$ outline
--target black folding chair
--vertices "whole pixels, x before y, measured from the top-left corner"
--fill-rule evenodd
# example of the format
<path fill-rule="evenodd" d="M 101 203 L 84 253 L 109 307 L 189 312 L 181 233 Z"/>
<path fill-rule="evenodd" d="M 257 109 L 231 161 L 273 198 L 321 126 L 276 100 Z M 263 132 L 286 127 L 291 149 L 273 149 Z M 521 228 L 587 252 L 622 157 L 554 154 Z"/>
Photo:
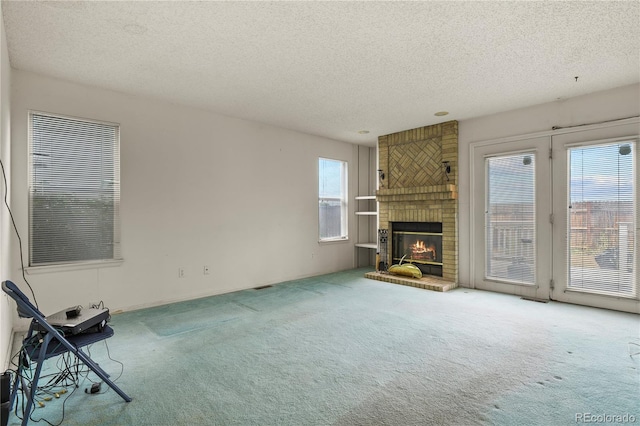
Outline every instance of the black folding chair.
<path fill-rule="evenodd" d="M 130 402 L 131 398 L 120 389 L 103 369 L 81 350 L 81 348 L 113 336 L 114 332 L 112 328 L 106 325 L 96 332 L 65 336 L 46 321 L 45 317 L 29 300 L 12 281 L 3 281 L 1 289 L 16 301 L 18 313 L 21 318 L 33 318 L 29 330 L 23 342 L 23 356 L 28 353 L 27 365 L 35 360 L 36 367 L 31 384 L 30 389 L 22 389 L 28 395 L 22 425 L 27 425 L 34 405 L 34 399 L 37 389 L 38 382 L 44 361 L 49 358 L 67 353 L 72 353 L 126 401 Z M 23 385 L 20 379 L 23 368 L 29 368 L 22 361 L 18 363 L 18 369 L 11 395 L 11 408 L 15 400 L 18 388 Z M 41 337 L 36 337 L 39 332 Z"/>

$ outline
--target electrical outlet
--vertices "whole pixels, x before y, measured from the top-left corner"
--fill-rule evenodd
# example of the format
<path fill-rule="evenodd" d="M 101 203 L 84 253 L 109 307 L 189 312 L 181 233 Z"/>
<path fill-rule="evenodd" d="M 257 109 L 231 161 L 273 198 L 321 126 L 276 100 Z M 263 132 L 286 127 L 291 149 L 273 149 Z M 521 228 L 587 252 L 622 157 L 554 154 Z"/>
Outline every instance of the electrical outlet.
<path fill-rule="evenodd" d="M 210 274 L 210 270 L 209 266 L 205 265 L 203 268 L 203 273 L 204 275 L 208 275 Z"/>
<path fill-rule="evenodd" d="M 178 277 L 180 278 L 184 278 L 185 276 L 185 269 L 181 267 L 179 268 L 178 269 Z"/>

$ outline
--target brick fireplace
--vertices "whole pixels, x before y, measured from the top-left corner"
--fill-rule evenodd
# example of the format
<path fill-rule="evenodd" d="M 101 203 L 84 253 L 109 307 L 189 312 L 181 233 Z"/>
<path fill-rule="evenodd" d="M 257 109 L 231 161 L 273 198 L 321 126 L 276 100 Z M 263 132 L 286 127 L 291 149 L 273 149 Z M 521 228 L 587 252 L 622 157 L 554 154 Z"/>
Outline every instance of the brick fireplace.
<path fill-rule="evenodd" d="M 450 121 L 378 137 L 378 150 L 379 168 L 384 175 L 375 196 L 378 202 L 379 229 L 386 229 L 390 240 L 393 238 L 394 224 L 405 223 L 442 223 L 442 239 L 441 276 L 436 279 L 449 283 L 454 287 L 458 280 L 457 216 L 458 212 L 457 191 L 458 167 L 458 121 Z M 366 274 L 370 278 L 393 282 L 405 280 L 385 274 Z M 388 242 L 387 265 L 398 264 L 391 257 L 392 240 Z M 428 288 L 430 287 L 409 281 L 398 283 Z M 422 279 L 427 282 L 432 282 L 434 277 L 428 275 Z"/>

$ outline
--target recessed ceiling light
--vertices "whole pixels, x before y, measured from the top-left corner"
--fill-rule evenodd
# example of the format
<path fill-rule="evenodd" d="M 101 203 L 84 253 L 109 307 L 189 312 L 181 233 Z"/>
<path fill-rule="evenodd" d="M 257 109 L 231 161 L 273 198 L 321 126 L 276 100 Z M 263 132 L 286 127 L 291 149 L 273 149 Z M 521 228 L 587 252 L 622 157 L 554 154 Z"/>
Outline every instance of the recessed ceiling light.
<path fill-rule="evenodd" d="M 367 130 L 361 130 L 357 132 L 360 134 L 367 134 L 370 132 Z"/>
<path fill-rule="evenodd" d="M 439 111 L 441 112 L 437 112 L 433 115 L 438 116 L 445 116 L 449 114 L 449 112 L 445 111 Z"/>

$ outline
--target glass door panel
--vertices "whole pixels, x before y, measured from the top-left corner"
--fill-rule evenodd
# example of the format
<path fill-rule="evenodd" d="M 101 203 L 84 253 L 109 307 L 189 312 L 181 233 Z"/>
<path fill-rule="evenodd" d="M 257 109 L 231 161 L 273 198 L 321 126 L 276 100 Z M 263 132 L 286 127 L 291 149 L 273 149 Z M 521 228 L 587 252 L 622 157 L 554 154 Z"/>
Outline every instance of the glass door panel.
<path fill-rule="evenodd" d="M 590 292 L 632 297 L 636 295 L 634 275 L 635 227 L 635 197 L 634 160 L 636 145 L 635 141 L 622 141 L 617 143 L 568 148 L 569 183 L 568 230 L 568 251 L 569 267 L 568 290 Z"/>
<path fill-rule="evenodd" d="M 485 241 L 486 279 L 510 281 L 531 285 L 535 285 L 535 254 L 536 250 L 535 225 L 535 151 L 518 154 L 486 158 L 486 176 Z"/>

